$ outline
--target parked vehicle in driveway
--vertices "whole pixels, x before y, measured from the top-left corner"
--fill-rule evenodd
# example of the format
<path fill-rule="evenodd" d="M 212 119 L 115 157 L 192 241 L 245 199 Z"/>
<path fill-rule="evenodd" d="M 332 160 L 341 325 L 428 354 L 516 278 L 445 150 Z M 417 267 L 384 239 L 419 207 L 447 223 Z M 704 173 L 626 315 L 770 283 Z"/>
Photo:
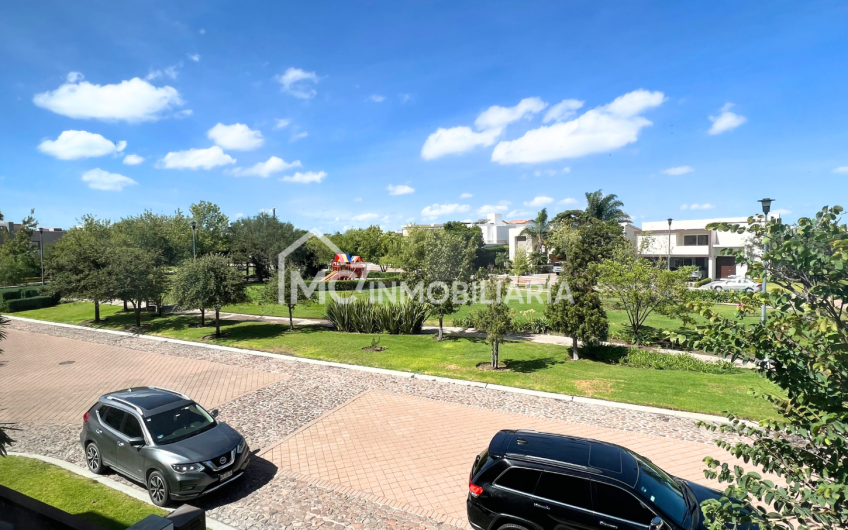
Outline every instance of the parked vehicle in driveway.
<path fill-rule="evenodd" d="M 83 416 L 84 423 L 80 438 L 85 454 L 88 469 L 97 474 L 103 473 L 107 467 L 145 484 L 153 503 L 164 507 L 172 500 L 186 500 L 210 493 L 241 477 L 250 462 L 249 448 L 244 438 L 230 426 L 216 420 L 217 409 L 209 413 L 187 396 L 178 392 L 156 387 L 135 387 L 103 395 Z"/>
<path fill-rule="evenodd" d="M 721 493 L 691 482 L 669 475 L 646 458 L 619 446 L 589 439 L 523 430 L 503 430 L 496 434 L 487 448 L 476 457 L 470 476 L 467 509 L 470 525 L 477 530 L 615 529 L 620 530 L 706 530 L 699 505 L 704 499 L 721 497 Z"/>
<path fill-rule="evenodd" d="M 562 264 L 560 263 L 555 263 L 552 268 L 552 272 L 556 274 L 556 275 L 560 275 L 563 269 Z"/>
<path fill-rule="evenodd" d="M 754 292 L 762 289 L 762 284 L 743 277 L 730 277 L 732 278 L 714 280 L 701 288 L 708 289 L 716 291 L 731 290 L 735 291 Z"/>

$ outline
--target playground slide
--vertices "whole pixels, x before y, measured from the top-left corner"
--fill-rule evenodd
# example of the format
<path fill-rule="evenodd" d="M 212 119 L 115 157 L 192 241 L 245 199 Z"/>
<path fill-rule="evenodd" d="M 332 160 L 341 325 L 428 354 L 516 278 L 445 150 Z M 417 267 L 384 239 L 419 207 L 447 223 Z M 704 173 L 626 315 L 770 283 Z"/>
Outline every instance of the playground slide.
<path fill-rule="evenodd" d="M 340 271 L 333 271 L 328 275 L 324 277 L 322 281 L 329 281 L 334 280 L 338 276 Z"/>

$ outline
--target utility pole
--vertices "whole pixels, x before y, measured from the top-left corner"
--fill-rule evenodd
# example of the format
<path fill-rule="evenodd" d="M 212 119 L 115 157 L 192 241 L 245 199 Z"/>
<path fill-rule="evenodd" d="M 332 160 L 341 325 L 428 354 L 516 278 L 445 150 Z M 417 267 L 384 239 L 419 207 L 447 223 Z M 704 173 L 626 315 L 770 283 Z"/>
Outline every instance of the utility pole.
<path fill-rule="evenodd" d="M 667 255 L 667 267 L 670 272 L 671 270 L 670 254 L 671 252 L 671 232 L 672 218 L 668 218 L 668 232 Z"/>

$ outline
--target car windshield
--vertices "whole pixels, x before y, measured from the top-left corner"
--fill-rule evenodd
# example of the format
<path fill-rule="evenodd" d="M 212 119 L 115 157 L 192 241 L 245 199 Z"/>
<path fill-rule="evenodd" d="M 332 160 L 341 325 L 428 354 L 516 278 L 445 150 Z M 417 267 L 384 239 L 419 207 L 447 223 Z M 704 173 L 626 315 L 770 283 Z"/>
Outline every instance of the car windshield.
<path fill-rule="evenodd" d="M 647 502 L 654 505 L 680 525 L 684 523 L 687 513 L 687 506 L 684 498 L 685 494 L 678 483 L 663 471 L 652 463 L 634 454 L 639 466 L 640 472 L 635 488 L 637 492 Z"/>
<path fill-rule="evenodd" d="M 146 426 L 155 443 L 160 445 L 179 441 L 208 430 L 216 424 L 214 420 L 200 405 L 192 404 L 175 408 L 152 416 L 145 419 Z"/>

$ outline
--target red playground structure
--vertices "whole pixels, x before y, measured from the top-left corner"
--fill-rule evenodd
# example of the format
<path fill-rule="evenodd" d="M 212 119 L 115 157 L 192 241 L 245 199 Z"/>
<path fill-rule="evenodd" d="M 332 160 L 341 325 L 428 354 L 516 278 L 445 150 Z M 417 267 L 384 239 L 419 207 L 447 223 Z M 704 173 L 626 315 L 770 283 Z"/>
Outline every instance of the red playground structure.
<path fill-rule="evenodd" d="M 362 260 L 360 256 L 352 256 L 349 254 L 336 254 L 331 265 L 332 272 L 325 277 L 324 281 L 352 279 L 358 279 L 367 277 L 367 264 Z"/>

